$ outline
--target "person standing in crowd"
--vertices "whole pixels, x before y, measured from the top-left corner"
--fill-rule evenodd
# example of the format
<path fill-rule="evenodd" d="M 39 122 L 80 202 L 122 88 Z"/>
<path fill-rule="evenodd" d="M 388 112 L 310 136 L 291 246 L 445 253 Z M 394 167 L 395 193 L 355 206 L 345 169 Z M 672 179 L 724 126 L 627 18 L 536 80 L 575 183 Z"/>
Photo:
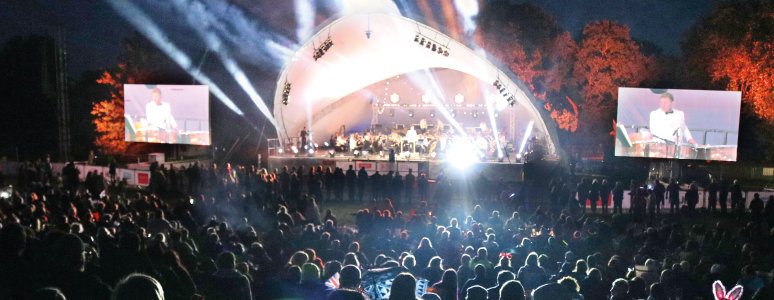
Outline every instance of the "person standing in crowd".
<path fill-rule="evenodd" d="M 610 195 L 613 188 L 612 184 L 609 182 L 607 178 L 604 178 L 600 186 L 600 192 L 602 208 L 602 213 L 607 215 L 610 199 L 611 201 Z"/>
<path fill-rule="evenodd" d="M 667 192 L 669 196 L 670 210 L 670 214 L 679 214 L 679 198 L 680 188 L 676 180 L 677 179 L 671 179 L 669 184 L 667 187 Z"/>
<path fill-rule="evenodd" d="M 358 197 L 357 195 L 358 202 L 362 202 L 363 197 L 368 181 L 368 174 L 364 167 L 361 167 L 357 175 L 358 193 Z"/>
<path fill-rule="evenodd" d="M 419 197 L 419 201 L 427 201 L 428 199 L 428 186 L 429 184 L 428 179 L 425 173 L 420 173 L 419 177 L 417 179 L 417 186 Z"/>
<path fill-rule="evenodd" d="M 614 205 L 613 210 L 613 214 L 618 213 L 618 214 L 622 214 L 623 212 L 622 208 L 622 204 L 624 196 L 624 190 L 620 181 L 617 181 L 613 190 L 613 203 Z"/>
<path fill-rule="evenodd" d="M 408 173 L 404 178 L 405 197 L 407 203 L 411 203 L 414 196 L 416 183 L 416 179 L 412 172 L 412 168 L 409 168 Z"/>
<path fill-rule="evenodd" d="M 728 201 L 729 187 L 727 183 L 721 183 L 720 186 L 718 201 L 720 205 L 721 210 L 721 214 L 726 214 L 727 212 Z"/>
<path fill-rule="evenodd" d="M 708 210 L 713 213 L 716 211 L 717 202 L 718 198 L 718 194 L 720 187 L 716 179 L 712 178 L 707 190 L 708 196 Z"/>
<path fill-rule="evenodd" d="M 355 202 L 356 188 L 357 175 L 353 168 L 353 165 L 349 165 L 345 175 L 346 179 L 346 184 L 348 192 L 348 198 L 350 202 Z"/>
<path fill-rule="evenodd" d="M 734 180 L 732 184 L 731 191 L 731 208 L 735 213 L 740 214 L 743 212 L 746 206 L 745 200 L 743 197 L 743 192 L 740 184 L 738 180 Z"/>
<path fill-rule="evenodd" d="M 690 185 L 689 190 L 686 192 L 685 197 L 685 201 L 688 207 L 688 211 L 692 216 L 694 213 L 697 205 L 699 201 L 698 186 L 696 182 L 692 182 Z"/>
<path fill-rule="evenodd" d="M 660 181 L 660 180 L 657 179 L 653 181 L 653 193 L 655 196 L 655 206 L 656 212 L 657 214 L 661 214 L 660 208 L 664 205 L 665 199 L 666 188 L 664 186 Z"/>
<path fill-rule="evenodd" d="M 599 201 L 600 197 L 600 183 L 597 178 L 593 179 L 590 186 L 589 187 L 589 192 L 588 194 L 589 202 L 591 213 L 596 213 L 597 203 Z"/>

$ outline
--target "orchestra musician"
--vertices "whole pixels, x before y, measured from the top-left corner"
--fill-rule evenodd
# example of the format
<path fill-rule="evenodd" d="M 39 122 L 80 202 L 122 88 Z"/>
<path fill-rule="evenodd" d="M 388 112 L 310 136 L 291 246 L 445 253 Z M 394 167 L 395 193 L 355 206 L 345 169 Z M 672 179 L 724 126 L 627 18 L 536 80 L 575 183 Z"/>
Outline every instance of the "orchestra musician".
<path fill-rule="evenodd" d="M 160 88 L 154 88 L 151 92 L 152 100 L 146 104 L 146 119 L 148 128 L 159 131 L 162 142 L 172 142 L 167 132 L 175 132 L 179 130 L 178 126 L 171 112 L 171 105 L 167 102 L 162 102 L 162 94 Z"/>
<path fill-rule="evenodd" d="M 693 138 L 690 131 L 687 127 L 685 121 L 685 116 L 684 112 L 673 108 L 674 102 L 674 96 L 670 93 L 664 93 L 659 96 L 659 108 L 650 113 L 649 126 L 650 132 L 654 137 L 670 142 L 677 143 L 686 142 L 694 146 L 698 146 L 698 144 Z"/>
<path fill-rule="evenodd" d="M 420 121 L 419 125 L 419 129 L 416 131 L 420 134 L 425 134 L 427 131 L 427 122 L 426 118 L 422 118 Z"/>
<path fill-rule="evenodd" d="M 403 152 L 408 151 L 428 155 L 434 152 L 443 153 L 451 144 L 466 141 L 474 144 L 488 157 L 494 157 L 497 152 L 497 139 L 501 141 L 501 149 L 507 146 L 506 132 L 499 132 L 497 137 L 491 136 L 492 132 L 487 126 L 486 122 L 482 122 L 478 127 L 474 127 L 467 137 L 455 133 L 455 129 L 443 130 L 444 125 L 442 121 L 437 120 L 438 128 L 434 130 L 422 129 L 423 125 L 427 129 L 427 120 L 423 120 L 418 126 L 410 126 L 405 135 L 397 130 L 387 133 L 372 131 L 345 133 L 337 133 L 331 136 L 330 144 L 338 151 L 342 152 L 365 151 L 376 154 L 383 150 L 386 154 L 388 151 Z"/>
<path fill-rule="evenodd" d="M 414 127 L 415 126 L 411 126 L 407 133 L 406 132 L 404 147 L 411 146 L 412 152 L 415 152 L 417 140 L 418 140 L 417 132 Z"/>

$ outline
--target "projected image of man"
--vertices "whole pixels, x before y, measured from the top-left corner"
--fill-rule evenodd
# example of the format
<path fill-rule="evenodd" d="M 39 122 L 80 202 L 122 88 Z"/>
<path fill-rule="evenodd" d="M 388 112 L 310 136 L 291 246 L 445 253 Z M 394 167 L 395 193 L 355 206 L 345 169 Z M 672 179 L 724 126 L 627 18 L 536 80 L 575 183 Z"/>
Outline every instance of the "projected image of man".
<path fill-rule="evenodd" d="M 649 128 L 652 135 L 657 138 L 668 142 L 681 143 L 685 142 L 694 146 L 698 145 L 691 135 L 690 131 L 686 125 L 684 112 L 673 108 L 674 102 L 674 96 L 670 93 L 662 93 L 659 98 L 659 109 L 655 110 L 650 113 Z"/>
<path fill-rule="evenodd" d="M 167 102 L 162 102 L 162 98 L 161 89 L 155 88 L 151 91 L 152 101 L 146 104 L 146 118 L 149 128 L 165 131 L 178 131 L 178 127 L 174 118 L 171 112 L 171 105 Z"/>

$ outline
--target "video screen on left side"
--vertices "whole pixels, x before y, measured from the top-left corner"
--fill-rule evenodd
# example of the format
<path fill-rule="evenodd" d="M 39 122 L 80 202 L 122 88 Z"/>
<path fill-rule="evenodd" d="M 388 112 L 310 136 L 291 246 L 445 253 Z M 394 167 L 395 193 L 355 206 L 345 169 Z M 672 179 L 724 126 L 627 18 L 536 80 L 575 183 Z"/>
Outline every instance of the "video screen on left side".
<path fill-rule="evenodd" d="M 131 142 L 178 144 L 211 145 L 209 113 L 209 88 L 205 85 L 164 85 L 124 84 L 125 140 Z"/>

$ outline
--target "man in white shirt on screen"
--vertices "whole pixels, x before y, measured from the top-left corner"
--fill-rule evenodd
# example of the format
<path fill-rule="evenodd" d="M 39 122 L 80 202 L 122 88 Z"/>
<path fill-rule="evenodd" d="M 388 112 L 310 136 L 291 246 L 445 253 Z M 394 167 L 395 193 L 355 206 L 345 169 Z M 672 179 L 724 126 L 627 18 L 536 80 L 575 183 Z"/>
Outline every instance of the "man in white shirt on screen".
<path fill-rule="evenodd" d="M 650 113 L 649 127 L 651 134 L 657 138 L 670 142 L 679 143 L 686 142 L 694 146 L 699 146 L 693 138 L 689 130 L 686 125 L 684 112 L 679 110 L 673 109 L 674 99 L 672 93 L 662 93 L 659 98 L 660 108 Z"/>
<path fill-rule="evenodd" d="M 172 130 L 177 131 L 178 127 L 174 118 L 171 113 L 171 107 L 169 103 L 161 101 L 161 92 L 159 88 L 155 88 L 151 91 L 152 95 L 152 101 L 146 104 L 146 119 L 148 123 L 148 127 L 165 131 Z"/>

